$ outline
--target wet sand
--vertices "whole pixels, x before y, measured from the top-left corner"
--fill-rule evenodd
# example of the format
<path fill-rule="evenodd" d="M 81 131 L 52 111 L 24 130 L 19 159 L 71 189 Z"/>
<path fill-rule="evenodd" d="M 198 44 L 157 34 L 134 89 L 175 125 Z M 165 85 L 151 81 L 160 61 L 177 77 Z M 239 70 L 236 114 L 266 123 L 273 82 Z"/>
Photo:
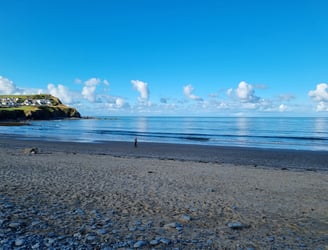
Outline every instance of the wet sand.
<path fill-rule="evenodd" d="M 18 140 L 4 136 L 0 140 L 0 245 L 23 247 L 78 247 L 111 249 L 142 248 L 169 249 L 328 249 L 328 187 L 327 152 L 273 150 L 144 143 L 139 143 L 137 148 L 133 148 L 133 143 L 117 142 L 88 144 L 51 142 L 32 140 Z M 39 147 L 38 154 L 26 154 L 25 148 Z"/>

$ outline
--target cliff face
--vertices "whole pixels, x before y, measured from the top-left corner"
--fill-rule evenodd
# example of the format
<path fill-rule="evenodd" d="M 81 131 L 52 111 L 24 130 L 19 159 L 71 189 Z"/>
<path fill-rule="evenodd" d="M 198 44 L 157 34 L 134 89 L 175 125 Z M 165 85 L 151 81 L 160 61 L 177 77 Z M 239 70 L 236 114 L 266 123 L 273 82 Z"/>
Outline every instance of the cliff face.
<path fill-rule="evenodd" d="M 75 109 L 62 104 L 60 100 L 57 98 L 49 95 L 47 100 L 49 100 L 49 105 L 22 105 L 23 101 L 21 100 L 25 98 L 21 96 L 18 98 L 14 96 L 15 100 L 19 98 L 19 103 L 15 103 L 16 106 L 8 107 L 0 107 L 0 120 L 47 120 L 51 119 L 72 118 L 81 118 L 80 113 Z M 34 96 L 26 96 L 27 100 L 31 101 L 40 100 L 38 99 L 32 99 L 39 96 L 38 94 Z M 11 97 L 6 96 L 7 99 Z M 11 105 L 15 105 L 12 102 Z"/>

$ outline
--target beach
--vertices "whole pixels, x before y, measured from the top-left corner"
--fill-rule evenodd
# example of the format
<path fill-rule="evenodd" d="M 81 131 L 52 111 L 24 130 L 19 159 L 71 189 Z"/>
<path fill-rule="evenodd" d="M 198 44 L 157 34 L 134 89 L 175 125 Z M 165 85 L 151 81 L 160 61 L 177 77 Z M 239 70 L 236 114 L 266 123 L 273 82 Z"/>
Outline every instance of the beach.
<path fill-rule="evenodd" d="M 45 248 L 64 249 L 248 249 L 328 249 L 328 174 L 327 163 L 328 157 L 326 152 L 202 146 L 152 143 L 138 143 L 138 147 L 134 147 L 132 142 L 80 143 L 51 142 L 27 139 L 21 140 L 4 135 L 0 140 L 0 249 L 40 249 Z"/>

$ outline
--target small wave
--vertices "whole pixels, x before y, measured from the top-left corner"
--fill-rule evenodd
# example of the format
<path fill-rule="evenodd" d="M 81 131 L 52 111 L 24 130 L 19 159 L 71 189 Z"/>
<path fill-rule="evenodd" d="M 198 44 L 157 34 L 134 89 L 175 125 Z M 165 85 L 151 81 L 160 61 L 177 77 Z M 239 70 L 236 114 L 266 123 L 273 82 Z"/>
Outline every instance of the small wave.
<path fill-rule="evenodd" d="M 190 140 L 195 141 L 209 141 L 210 139 L 211 138 L 199 137 L 182 137 L 182 139 Z"/>

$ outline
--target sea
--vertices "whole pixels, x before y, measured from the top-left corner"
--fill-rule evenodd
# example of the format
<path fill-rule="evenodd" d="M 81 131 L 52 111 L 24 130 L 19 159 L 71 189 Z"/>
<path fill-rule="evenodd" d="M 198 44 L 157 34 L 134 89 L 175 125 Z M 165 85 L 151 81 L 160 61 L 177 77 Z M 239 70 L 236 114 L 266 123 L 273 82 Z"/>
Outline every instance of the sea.
<path fill-rule="evenodd" d="M 275 149 L 287 149 L 321 151 L 328 151 L 328 118 L 323 117 L 206 117 L 132 117 L 121 116 L 123 117 L 101 117 L 84 119 L 64 120 L 38 121 L 31 121 L 29 126 L 0 126 L 0 135 L 11 135 L 21 138 L 55 141 L 78 142 L 84 143 L 85 142 L 97 143 L 107 141 L 124 141 L 133 142 L 136 137 L 139 142 L 150 142 L 223 146 L 249 147 Z"/>

